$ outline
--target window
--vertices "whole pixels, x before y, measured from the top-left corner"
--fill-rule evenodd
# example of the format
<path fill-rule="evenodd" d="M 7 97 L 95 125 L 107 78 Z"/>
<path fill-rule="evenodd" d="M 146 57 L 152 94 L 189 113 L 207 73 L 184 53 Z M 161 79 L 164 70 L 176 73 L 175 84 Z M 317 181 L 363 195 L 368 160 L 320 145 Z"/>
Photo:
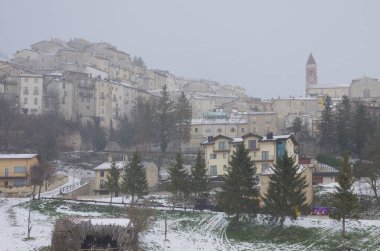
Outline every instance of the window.
<path fill-rule="evenodd" d="M 27 105 L 28 103 L 28 99 L 26 98 L 24 98 L 24 105 Z"/>
<path fill-rule="evenodd" d="M 13 183 L 14 186 L 16 187 L 25 186 L 26 182 L 25 179 L 15 179 Z"/>
<path fill-rule="evenodd" d="M 216 165 L 212 165 L 211 167 L 210 165 L 210 176 L 217 176 L 217 166 Z"/>
<path fill-rule="evenodd" d="M 222 131 L 221 127 L 220 129 L 219 127 L 217 130 L 218 133 L 221 133 Z"/>
<path fill-rule="evenodd" d="M 8 177 L 9 175 L 9 168 L 5 168 L 5 177 Z"/>
<path fill-rule="evenodd" d="M 245 128 L 241 128 L 241 132 L 244 133 L 245 132 Z"/>
<path fill-rule="evenodd" d="M 25 173 L 26 168 L 22 166 L 15 166 L 14 169 L 14 173 Z"/>
<path fill-rule="evenodd" d="M 105 189 L 105 184 L 104 179 L 100 179 L 100 184 L 99 188 L 101 189 Z"/>
<path fill-rule="evenodd" d="M 100 171 L 100 177 L 104 177 L 104 171 Z"/>
<path fill-rule="evenodd" d="M 65 97 L 63 97 L 62 100 L 62 104 L 65 104 Z"/>
<path fill-rule="evenodd" d="M 221 141 L 223 142 L 219 142 L 219 150 L 227 150 L 227 145 L 225 141 Z"/>
<path fill-rule="evenodd" d="M 256 144 L 256 140 L 249 140 L 248 143 L 248 148 L 251 149 L 256 149 L 257 148 Z"/>
<path fill-rule="evenodd" d="M 236 132 L 236 130 L 233 126 L 230 130 L 232 132 Z"/>
<path fill-rule="evenodd" d="M 28 95 L 28 87 L 24 87 L 23 92 L 24 95 Z"/>
<path fill-rule="evenodd" d="M 193 130 L 197 133 L 198 132 L 198 128 L 196 128 Z"/>
<path fill-rule="evenodd" d="M 252 124 L 256 124 L 256 116 L 253 116 L 252 119 Z"/>
<path fill-rule="evenodd" d="M 270 116 L 266 116 L 266 123 L 270 123 L 271 121 L 271 117 Z"/>
<path fill-rule="evenodd" d="M 263 163 L 262 166 L 262 172 L 264 173 L 269 171 L 270 169 L 270 164 L 268 163 Z"/>
<path fill-rule="evenodd" d="M 223 159 L 226 159 L 227 157 L 227 153 L 223 153 Z"/>
<path fill-rule="evenodd" d="M 252 129 L 253 133 L 256 133 L 257 131 L 256 127 L 253 127 Z"/>
<path fill-rule="evenodd" d="M 263 151 L 262 154 L 262 160 L 269 160 L 269 151 Z"/>
<path fill-rule="evenodd" d="M 213 153 L 214 154 L 210 154 L 210 159 L 216 159 L 217 157 L 217 155 Z"/>
<path fill-rule="evenodd" d="M 38 103 L 38 99 L 36 98 L 34 98 L 34 104 L 37 105 Z"/>

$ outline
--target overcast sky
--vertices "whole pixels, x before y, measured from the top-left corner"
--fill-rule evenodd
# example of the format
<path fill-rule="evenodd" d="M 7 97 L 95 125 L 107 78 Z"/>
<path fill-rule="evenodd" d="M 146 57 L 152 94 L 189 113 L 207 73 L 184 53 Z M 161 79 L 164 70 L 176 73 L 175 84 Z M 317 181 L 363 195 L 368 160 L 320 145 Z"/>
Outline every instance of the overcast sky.
<path fill-rule="evenodd" d="M 10 57 L 17 50 L 27 48 L 35 42 L 53 37 L 68 40 L 75 37 L 83 38 L 93 42 L 105 41 L 115 45 L 120 49 L 130 54 L 143 57 L 149 68 L 168 70 L 177 76 L 215 80 L 222 83 L 235 84 L 245 87 L 249 95 L 264 98 L 298 96 L 305 94 L 305 76 L 304 69 L 309 53 L 312 52 L 318 65 L 319 84 L 350 83 L 352 79 L 366 76 L 380 78 L 380 1 L 323 0 L 315 1 L 300 0 L 296 1 L 266 1 L 180 0 L 138 0 L 134 1 L 122 0 L 80 0 L 48 0 L 44 1 L 38 0 L 0 0 L 0 51 Z"/>

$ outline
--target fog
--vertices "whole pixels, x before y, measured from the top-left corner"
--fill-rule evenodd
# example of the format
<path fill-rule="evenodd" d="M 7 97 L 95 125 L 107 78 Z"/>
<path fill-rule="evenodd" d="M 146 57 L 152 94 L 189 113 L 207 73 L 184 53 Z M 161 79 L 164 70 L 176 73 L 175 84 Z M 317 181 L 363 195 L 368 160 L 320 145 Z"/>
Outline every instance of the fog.
<path fill-rule="evenodd" d="M 249 1 L 194 0 L 190 1 L 169 0 L 153 1 L 140 0 L 136 1 L 116 0 L 110 1 L 88 0 L 43 1 L 39 0 L 8 1 L 0 0 L 0 52 L 11 57 L 15 51 L 26 48 L 38 41 L 54 37 L 66 40 L 76 37 L 84 38 L 92 42 L 106 41 L 131 54 L 143 57 L 149 68 L 168 70 L 178 76 L 216 80 L 221 83 L 241 85 L 246 88 L 248 95 L 263 98 L 297 96 L 304 95 L 305 78 L 304 67 L 308 56 L 311 51 L 318 65 L 319 83 L 350 83 L 352 79 L 365 75 L 376 78 L 380 75 L 379 59 L 380 55 L 379 18 L 380 1 L 374 1 Z"/>

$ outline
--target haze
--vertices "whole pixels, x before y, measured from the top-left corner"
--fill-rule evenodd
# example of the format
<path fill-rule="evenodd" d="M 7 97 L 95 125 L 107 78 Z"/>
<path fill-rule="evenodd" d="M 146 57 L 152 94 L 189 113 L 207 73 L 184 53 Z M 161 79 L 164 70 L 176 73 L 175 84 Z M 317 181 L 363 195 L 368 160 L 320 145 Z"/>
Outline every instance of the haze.
<path fill-rule="evenodd" d="M 11 57 L 13 53 L 41 40 L 48 40 L 53 37 L 68 40 L 75 37 L 83 38 L 93 42 L 105 41 L 115 45 L 125 52 L 142 57 L 150 68 L 168 70 L 179 77 L 212 79 L 224 84 L 235 84 L 245 87 L 249 95 L 264 98 L 296 96 L 304 95 L 305 78 L 304 67 L 308 56 L 311 51 L 318 64 L 319 83 L 350 83 L 352 79 L 365 75 L 378 78 L 380 74 L 379 60 L 380 56 L 379 17 L 380 2 L 374 1 L 227 1 L 216 0 L 204 1 L 199 0 L 185 1 L 172 0 L 158 1 L 115 1 L 84 0 L 46 1 L 6 1 L 0 0 L 0 51 Z"/>

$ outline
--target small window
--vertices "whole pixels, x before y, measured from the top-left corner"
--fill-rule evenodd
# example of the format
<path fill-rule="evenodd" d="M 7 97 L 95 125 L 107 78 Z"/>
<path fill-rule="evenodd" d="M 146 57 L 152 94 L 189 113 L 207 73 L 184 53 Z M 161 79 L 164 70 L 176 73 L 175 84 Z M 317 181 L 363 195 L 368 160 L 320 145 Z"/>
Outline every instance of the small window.
<path fill-rule="evenodd" d="M 37 105 L 38 105 L 38 99 L 36 98 L 34 98 L 34 104 Z"/>
<path fill-rule="evenodd" d="M 219 127 L 217 130 L 218 133 L 221 133 L 222 131 L 221 127 L 220 129 Z"/>
<path fill-rule="evenodd" d="M 26 184 L 26 180 L 24 179 L 15 179 L 13 183 L 14 186 L 17 187 L 25 186 Z"/>
<path fill-rule="evenodd" d="M 193 130 L 197 133 L 198 132 L 198 128 L 196 128 Z"/>
<path fill-rule="evenodd" d="M 217 157 L 217 155 L 213 153 L 214 154 L 210 154 L 210 159 L 216 159 Z"/>
<path fill-rule="evenodd" d="M 14 168 L 14 173 L 25 173 L 26 169 L 25 167 L 21 166 L 17 166 L 15 167 Z"/>
<path fill-rule="evenodd" d="M 269 160 L 269 151 L 262 151 L 262 160 Z"/>
<path fill-rule="evenodd" d="M 226 159 L 228 154 L 227 153 L 223 153 L 223 159 Z"/>
<path fill-rule="evenodd" d="M 27 105 L 28 103 L 28 99 L 26 98 L 24 98 L 24 105 Z"/>
<path fill-rule="evenodd" d="M 28 95 L 28 87 L 24 87 L 23 92 L 24 95 Z"/>
<path fill-rule="evenodd" d="M 257 148 L 256 144 L 256 140 L 249 140 L 248 143 L 248 148 L 251 149 L 256 149 Z"/>
<path fill-rule="evenodd" d="M 225 141 L 221 141 L 223 142 L 219 142 L 219 150 L 227 150 L 227 145 Z"/>
<path fill-rule="evenodd" d="M 257 128 L 255 127 L 252 128 L 253 133 L 256 133 L 257 132 Z"/>
<path fill-rule="evenodd" d="M 241 132 L 244 133 L 245 132 L 245 128 L 243 128 L 245 127 L 241 128 Z"/>
<path fill-rule="evenodd" d="M 212 165 L 211 167 L 210 165 L 210 176 L 217 176 L 217 166 L 216 165 Z"/>
<path fill-rule="evenodd" d="M 100 171 L 100 177 L 104 177 L 104 171 Z M 102 180 L 101 179 L 101 181 L 102 181 Z"/>
<path fill-rule="evenodd" d="M 236 130 L 233 126 L 230 130 L 232 132 L 236 132 Z"/>

